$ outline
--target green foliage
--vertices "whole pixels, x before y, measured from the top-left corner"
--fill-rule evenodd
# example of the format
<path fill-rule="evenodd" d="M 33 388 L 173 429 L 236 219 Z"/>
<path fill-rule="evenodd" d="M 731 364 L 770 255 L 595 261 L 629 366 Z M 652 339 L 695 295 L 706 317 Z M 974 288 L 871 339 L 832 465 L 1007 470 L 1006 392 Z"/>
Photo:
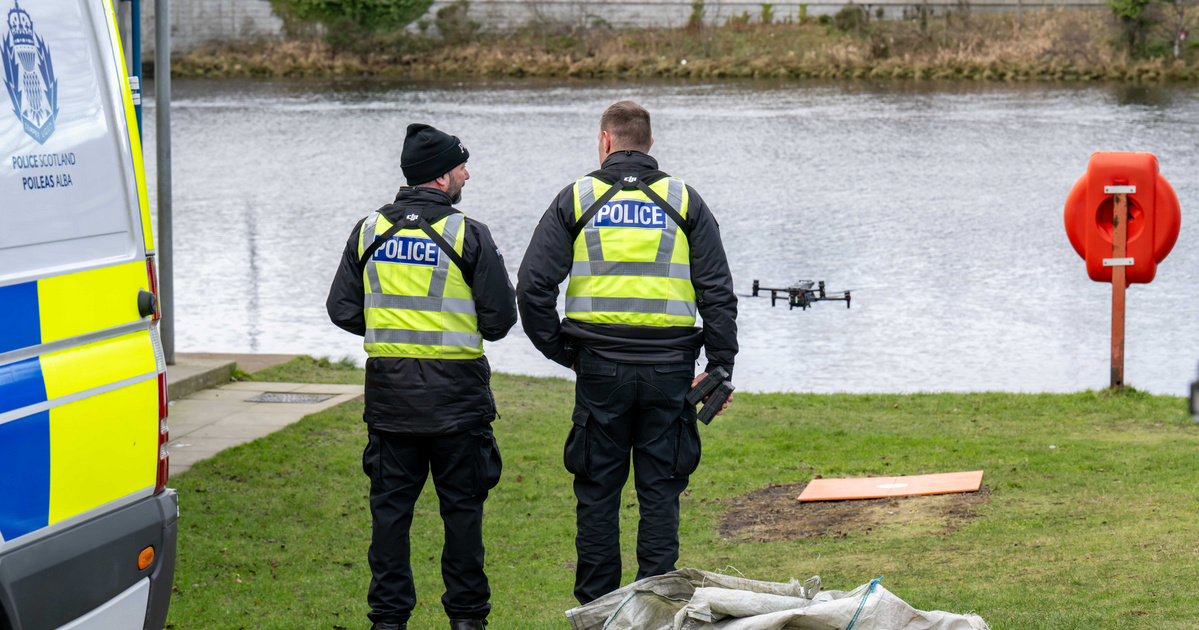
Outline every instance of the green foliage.
<path fill-rule="evenodd" d="M 799 24 L 806 24 L 808 21 L 807 3 L 804 3 L 799 4 L 798 14 Z"/>
<path fill-rule="evenodd" d="M 383 31 L 403 28 L 426 12 L 434 0 L 271 0 L 272 7 L 278 15 L 307 22 L 324 24 L 327 29 L 336 29 L 343 32 L 362 31 Z"/>
<path fill-rule="evenodd" d="M 1140 19 L 1145 9 L 1151 4 L 1152 0 L 1108 0 L 1107 4 L 1115 15 L 1123 20 L 1133 20 Z"/>
<path fill-rule="evenodd" d="M 761 20 L 761 24 L 770 24 L 774 22 L 774 3 L 763 3 L 762 5 Z"/>
<path fill-rule="evenodd" d="M 1108 0 L 1107 5 L 1121 22 L 1125 28 L 1125 36 L 1130 49 L 1134 53 L 1139 53 L 1144 43 L 1146 32 L 1156 21 L 1146 14 L 1146 9 L 1152 4 L 1153 0 Z"/>
<path fill-rule="evenodd" d="M 831 24 L 832 20 L 830 16 L 826 14 L 821 14 L 823 15 L 818 16 L 816 20 L 817 24 L 824 26 Z"/>
<path fill-rule="evenodd" d="M 469 0 L 456 0 L 455 2 L 439 9 L 436 14 L 435 25 L 446 41 L 452 44 L 463 44 L 473 41 L 481 28 L 481 23 L 468 19 Z"/>
<path fill-rule="evenodd" d="M 691 3 L 691 10 L 686 28 L 690 31 L 697 31 L 703 27 L 705 16 L 705 4 L 701 1 L 696 1 Z"/>
<path fill-rule="evenodd" d="M 750 12 L 746 11 L 741 14 L 737 15 L 736 14 L 729 17 L 726 22 L 727 25 L 736 28 L 741 28 L 749 24 L 751 17 Z"/>
<path fill-rule="evenodd" d="M 859 32 L 862 26 L 869 22 L 869 15 L 865 8 L 855 5 L 851 3 L 845 6 L 836 13 L 832 19 L 834 26 L 839 30 L 843 32 Z"/>
<path fill-rule="evenodd" d="M 1151 58 L 1173 58 L 1173 42 L 1169 40 L 1161 39 L 1147 41 L 1142 47 L 1142 53 L 1144 57 Z"/>
<path fill-rule="evenodd" d="M 252 374 L 243 370 L 239 367 L 235 366 L 231 374 L 231 381 L 250 381 L 255 380 Z"/>
<path fill-rule="evenodd" d="M 326 357 L 318 358 L 304 355 L 282 364 L 250 374 L 238 371 L 245 377 L 236 379 L 270 382 L 335 383 L 348 384 L 364 383 L 364 369 L 360 367 L 349 356 L 335 361 Z"/>

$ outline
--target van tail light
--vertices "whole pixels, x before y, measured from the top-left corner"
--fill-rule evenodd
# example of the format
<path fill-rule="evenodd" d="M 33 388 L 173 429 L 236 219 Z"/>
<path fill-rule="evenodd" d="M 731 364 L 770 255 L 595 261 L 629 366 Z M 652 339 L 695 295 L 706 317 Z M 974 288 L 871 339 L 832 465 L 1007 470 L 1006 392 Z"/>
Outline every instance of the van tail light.
<path fill-rule="evenodd" d="M 168 393 L 165 356 L 156 323 L 152 323 L 150 329 L 151 338 L 156 360 L 157 370 L 158 410 L 158 444 L 155 494 L 165 489 L 169 476 L 169 455 L 167 447 L 169 440 L 169 429 L 167 424 L 168 408 Z M 155 295 L 155 308 L 152 321 L 157 322 L 161 316 L 161 309 L 158 299 L 158 284 L 154 254 L 148 254 L 146 260 L 150 291 Z"/>
<path fill-rule="evenodd" d="M 158 493 L 165 489 L 169 475 L 169 455 L 167 447 L 169 440 L 169 430 L 167 422 L 168 412 L 168 391 L 166 361 L 157 323 L 150 323 L 149 332 L 155 357 L 157 373 L 158 421 L 158 444 L 156 482 L 154 492 Z"/>
<path fill-rule="evenodd" d="M 155 295 L 155 309 L 152 320 L 157 322 L 161 316 L 161 309 L 159 299 L 159 295 L 157 277 L 154 254 L 149 254 L 146 259 L 150 290 Z"/>
<path fill-rule="evenodd" d="M 156 494 L 165 489 L 169 476 L 169 454 L 167 446 L 169 439 L 169 428 L 167 423 L 168 407 L 166 374 L 164 370 L 157 375 L 159 408 L 158 433 L 158 457 L 155 490 Z"/>

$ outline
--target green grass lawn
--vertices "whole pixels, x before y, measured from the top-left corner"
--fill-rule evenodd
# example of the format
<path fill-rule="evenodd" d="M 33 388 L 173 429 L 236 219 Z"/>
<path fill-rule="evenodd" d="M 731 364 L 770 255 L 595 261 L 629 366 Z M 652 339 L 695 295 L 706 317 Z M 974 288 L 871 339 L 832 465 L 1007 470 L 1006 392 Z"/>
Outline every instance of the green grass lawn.
<path fill-rule="evenodd" d="M 740 572 L 749 578 L 778 581 L 820 574 L 826 588 L 847 590 L 883 574 L 886 587 L 918 608 L 978 613 L 997 629 L 1199 628 L 1199 496 L 1196 491 L 1199 433 L 1178 397 L 1088 392 L 1069 395 L 965 394 L 869 395 L 738 394 L 729 412 L 702 430 L 704 458 L 683 501 L 681 566 Z M 370 520 L 360 453 L 366 442 L 360 402 L 351 402 L 310 417 L 265 438 L 226 451 L 171 479 L 180 496 L 179 556 L 168 628 L 367 628 L 365 597 Z M 504 457 L 504 477 L 487 502 L 485 535 L 493 597 L 492 628 L 565 628 L 563 611 L 573 606 L 574 500 L 561 457 L 574 393 L 570 381 L 498 374 L 492 382 L 501 415 L 494 428 Z M 946 520 L 936 508 L 950 497 L 839 504 L 848 514 L 861 504 L 864 517 L 808 538 L 775 540 L 753 533 L 722 535 L 722 522 L 741 494 L 822 477 L 916 474 L 984 469 L 988 499 L 971 507 L 969 520 Z M 442 532 L 435 497 L 428 486 L 419 503 L 411 535 L 419 604 L 409 625 L 415 630 L 448 626 L 440 604 L 439 560 Z M 303 359 L 252 375 L 256 380 L 361 381 L 361 369 Z M 629 485 L 622 517 L 626 583 L 634 576 L 635 497 Z"/>

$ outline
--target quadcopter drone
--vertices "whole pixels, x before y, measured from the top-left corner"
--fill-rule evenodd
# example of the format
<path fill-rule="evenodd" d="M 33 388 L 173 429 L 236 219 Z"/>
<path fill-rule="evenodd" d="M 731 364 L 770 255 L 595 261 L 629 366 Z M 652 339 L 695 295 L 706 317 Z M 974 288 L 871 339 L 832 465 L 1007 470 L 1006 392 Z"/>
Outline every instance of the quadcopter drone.
<path fill-rule="evenodd" d="M 759 280 L 754 279 L 751 297 L 759 297 L 759 291 L 770 291 L 771 307 L 775 306 L 777 301 L 785 298 L 789 306 L 789 310 L 798 307 L 804 310 L 818 301 L 845 301 L 848 309 L 851 305 L 851 290 L 826 292 L 824 281 L 801 280 L 797 282 L 795 286 L 784 288 L 775 288 L 763 287 L 759 286 Z"/>

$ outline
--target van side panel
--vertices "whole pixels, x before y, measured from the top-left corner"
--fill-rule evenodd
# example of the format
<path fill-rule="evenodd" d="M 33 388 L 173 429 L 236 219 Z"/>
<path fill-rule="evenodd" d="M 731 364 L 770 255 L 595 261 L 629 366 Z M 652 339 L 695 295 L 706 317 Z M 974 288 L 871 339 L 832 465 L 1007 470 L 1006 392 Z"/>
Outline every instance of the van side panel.
<path fill-rule="evenodd" d="M 137 260 L 123 264 L 38 280 L 38 299 L 42 343 L 54 341 L 141 320 L 137 308 L 138 289 L 150 290 L 145 260 Z"/>
<path fill-rule="evenodd" d="M 146 380 L 139 383 L 62 406 L 50 409 L 50 488 L 49 523 L 55 523 L 143 489 L 151 489 L 155 485 L 158 447 L 158 425 L 144 419 L 157 413 L 157 380 Z"/>
<path fill-rule="evenodd" d="M 0 504 L 0 538 L 10 540 L 46 526 L 49 508 L 50 486 L 49 470 L 50 444 L 49 413 L 45 411 L 0 425 L 0 494 L 4 499 Z"/>

